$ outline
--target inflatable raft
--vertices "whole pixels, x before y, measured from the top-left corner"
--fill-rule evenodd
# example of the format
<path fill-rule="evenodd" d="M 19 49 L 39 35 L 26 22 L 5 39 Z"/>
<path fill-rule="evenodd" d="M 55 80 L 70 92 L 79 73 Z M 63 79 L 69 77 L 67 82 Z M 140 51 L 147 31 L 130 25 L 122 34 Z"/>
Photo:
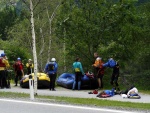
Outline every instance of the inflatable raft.
<path fill-rule="evenodd" d="M 43 73 L 37 73 L 37 78 L 38 82 L 37 82 L 38 84 L 38 88 L 49 88 L 50 80 L 47 74 Z M 20 86 L 23 88 L 29 88 L 29 75 L 25 75 L 20 81 Z M 32 79 L 34 80 L 34 73 L 30 74 L 32 75 Z"/>
<path fill-rule="evenodd" d="M 58 77 L 56 81 L 57 85 L 70 89 L 72 89 L 73 83 L 75 78 L 75 74 L 69 73 L 64 73 L 62 74 Z M 97 87 L 97 80 L 93 78 L 94 79 L 92 79 L 86 75 L 84 75 L 81 80 L 81 87 L 82 89 L 87 88 L 93 88 Z"/>

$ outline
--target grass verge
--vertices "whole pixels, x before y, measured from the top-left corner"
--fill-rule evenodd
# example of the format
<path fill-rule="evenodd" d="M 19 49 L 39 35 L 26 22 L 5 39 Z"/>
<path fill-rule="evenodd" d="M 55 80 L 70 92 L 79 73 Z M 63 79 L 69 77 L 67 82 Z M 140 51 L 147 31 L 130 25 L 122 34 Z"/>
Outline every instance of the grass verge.
<path fill-rule="evenodd" d="M 40 100 L 40 99 L 47 100 L 46 102 L 55 102 L 53 101 L 60 103 L 72 104 L 81 105 L 93 106 L 100 107 L 110 107 L 125 108 L 139 109 L 144 110 L 150 110 L 150 103 L 140 103 L 124 102 L 116 101 L 106 100 L 98 99 L 94 99 L 88 98 L 90 99 L 80 98 L 64 97 L 48 96 L 35 96 L 35 99 Z M 30 95 L 25 93 L 20 93 L 4 92 L 0 92 L 0 97 L 3 98 L 24 98 L 26 99 L 30 97 Z"/>

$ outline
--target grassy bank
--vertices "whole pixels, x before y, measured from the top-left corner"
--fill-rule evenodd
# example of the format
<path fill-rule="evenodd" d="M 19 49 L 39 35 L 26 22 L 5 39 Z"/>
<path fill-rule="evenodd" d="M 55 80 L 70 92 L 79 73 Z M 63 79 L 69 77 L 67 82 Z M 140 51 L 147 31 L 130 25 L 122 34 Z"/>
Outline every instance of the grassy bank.
<path fill-rule="evenodd" d="M 92 106 L 101 107 L 109 107 L 126 108 L 138 109 L 145 110 L 150 110 L 150 103 L 136 103 L 128 102 L 112 101 L 108 100 L 94 99 L 76 98 L 68 97 L 64 97 L 48 96 L 36 96 L 35 99 L 38 100 L 46 100 L 46 102 L 51 102 L 64 103 L 69 104 L 84 105 Z M 0 98 L 20 98 L 29 99 L 29 94 L 21 93 L 4 92 L 3 92 L 0 92 Z"/>

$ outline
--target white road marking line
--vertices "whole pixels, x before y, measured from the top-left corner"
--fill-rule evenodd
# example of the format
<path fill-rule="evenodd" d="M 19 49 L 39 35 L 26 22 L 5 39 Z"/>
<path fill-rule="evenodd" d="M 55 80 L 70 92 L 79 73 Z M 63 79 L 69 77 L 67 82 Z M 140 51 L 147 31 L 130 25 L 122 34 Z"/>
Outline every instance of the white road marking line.
<path fill-rule="evenodd" d="M 119 113 L 136 113 L 134 112 L 123 111 L 117 110 L 108 109 L 96 108 L 82 107 L 78 106 L 68 105 L 56 104 L 44 103 L 36 102 L 26 101 L 14 100 L 4 99 L 0 99 L 0 101 L 4 101 L 18 103 L 30 104 L 39 105 L 53 106 L 58 107 L 60 107 L 72 108 L 81 109 L 91 110 L 98 111 L 105 111 Z"/>

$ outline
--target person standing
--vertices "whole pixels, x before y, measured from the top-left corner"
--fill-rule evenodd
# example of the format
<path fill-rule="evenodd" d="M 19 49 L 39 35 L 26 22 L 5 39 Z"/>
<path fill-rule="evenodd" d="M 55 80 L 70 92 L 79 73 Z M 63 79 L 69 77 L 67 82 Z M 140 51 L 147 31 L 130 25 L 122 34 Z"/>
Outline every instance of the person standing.
<path fill-rule="evenodd" d="M 113 71 L 111 77 L 111 81 L 110 82 L 113 87 L 114 87 L 115 91 L 118 90 L 116 91 L 120 91 L 119 84 L 118 83 L 118 79 L 120 71 L 119 70 L 119 66 L 118 62 L 117 62 L 111 57 L 110 59 L 109 57 L 108 63 L 107 61 L 104 65 L 103 63 L 103 67 L 106 67 L 113 68 Z"/>
<path fill-rule="evenodd" d="M 26 62 L 27 71 L 27 75 L 31 74 L 33 71 L 32 72 L 34 65 L 32 62 L 32 59 L 30 59 L 29 59 L 27 64 Z"/>
<path fill-rule="evenodd" d="M 17 60 L 13 66 L 15 71 L 15 86 L 17 86 L 18 82 L 18 80 L 21 80 L 24 75 L 23 67 L 23 63 L 21 62 L 21 58 L 18 57 Z"/>
<path fill-rule="evenodd" d="M 73 85 L 72 90 L 75 90 L 76 85 L 78 82 L 78 90 L 80 90 L 81 84 L 81 78 L 83 74 L 84 76 L 84 73 L 81 62 L 80 63 L 80 59 L 78 56 L 73 64 L 73 68 L 75 75 L 75 79 Z"/>
<path fill-rule="evenodd" d="M 0 59 L 0 86 L 2 90 L 5 86 L 7 89 L 6 75 L 6 71 L 10 66 L 6 56 L 5 53 L 2 53 Z"/>
<path fill-rule="evenodd" d="M 104 75 L 104 67 L 102 66 L 103 62 L 102 63 L 102 58 L 100 57 L 99 56 L 97 52 L 94 53 L 95 61 L 93 65 L 92 65 L 94 68 L 96 72 L 95 72 L 98 83 L 98 89 L 99 89 L 103 88 L 103 84 L 102 80 Z"/>
<path fill-rule="evenodd" d="M 46 74 L 49 76 L 50 80 L 50 82 L 49 89 L 53 91 L 57 91 L 55 89 L 55 84 L 57 73 L 58 65 L 55 58 L 52 58 L 50 62 L 46 64 L 45 69 L 44 69 Z"/>

